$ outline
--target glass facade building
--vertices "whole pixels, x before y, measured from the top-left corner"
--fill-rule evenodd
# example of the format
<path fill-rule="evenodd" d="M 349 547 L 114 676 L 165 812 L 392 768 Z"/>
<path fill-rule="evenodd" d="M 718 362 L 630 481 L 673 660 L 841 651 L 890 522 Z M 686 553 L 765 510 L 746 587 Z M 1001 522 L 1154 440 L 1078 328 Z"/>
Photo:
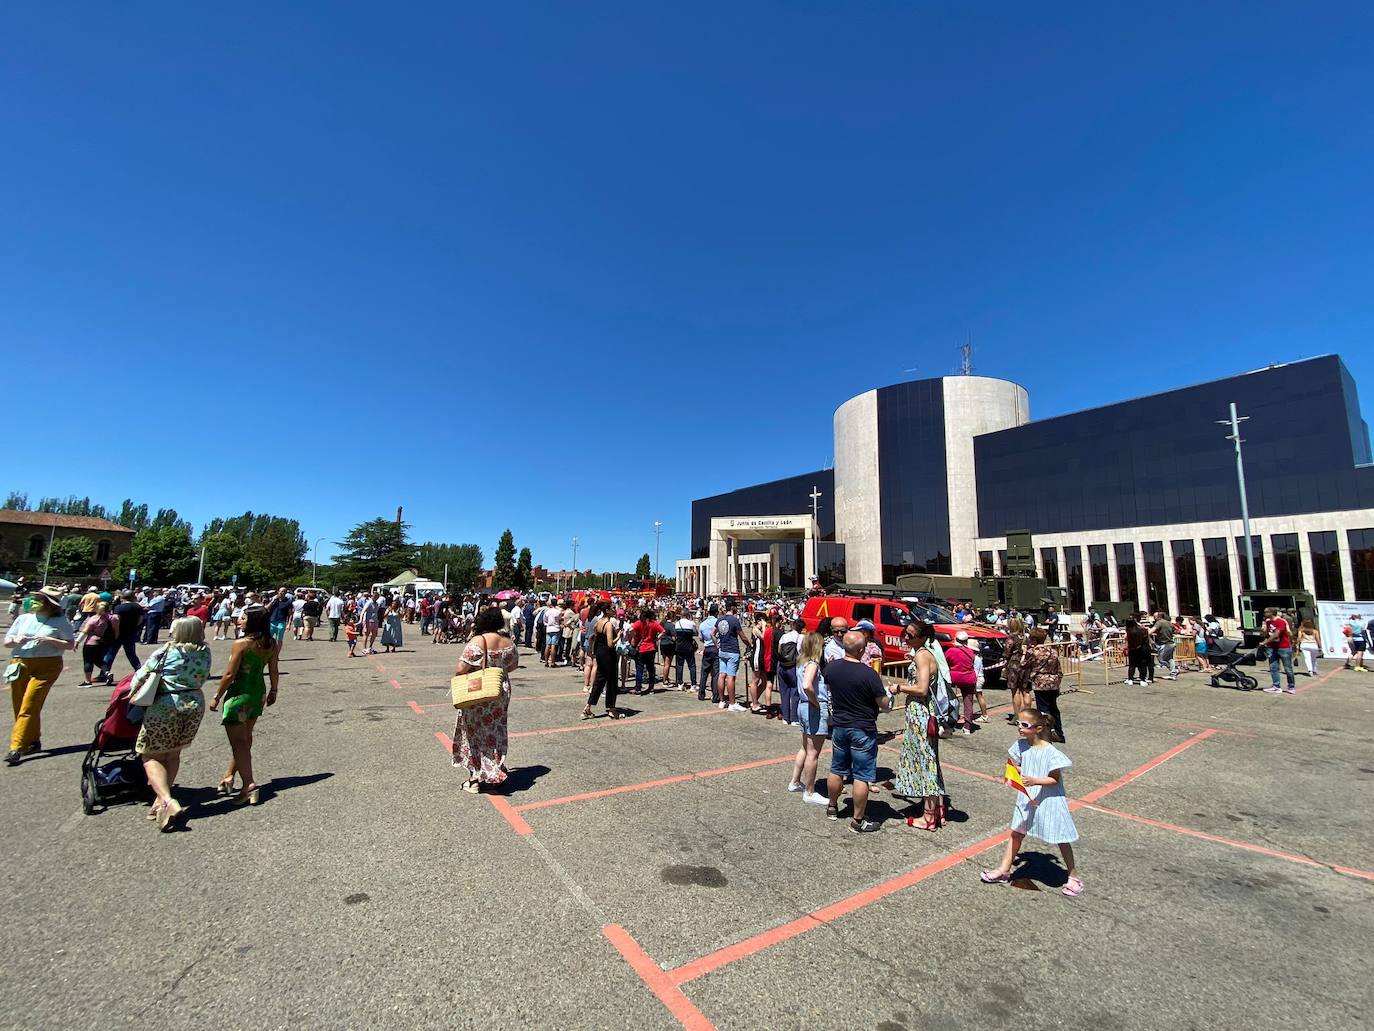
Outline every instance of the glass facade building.
<path fill-rule="evenodd" d="M 880 495 L 881 542 L 883 582 L 892 584 L 897 576 L 908 573 L 952 573 L 947 477 L 943 380 L 933 379 L 895 385 L 877 390 L 878 470 L 882 489 Z"/>
<path fill-rule="evenodd" d="M 834 492 L 834 470 L 820 470 L 694 501 L 692 505 L 691 534 L 692 559 L 708 558 L 712 518 L 736 516 L 763 516 L 811 512 L 811 493 L 814 485 L 821 493 L 817 521 L 821 541 L 834 541 L 835 523 L 833 504 Z M 758 540 L 740 541 L 740 554 L 768 553 L 773 542 Z"/>

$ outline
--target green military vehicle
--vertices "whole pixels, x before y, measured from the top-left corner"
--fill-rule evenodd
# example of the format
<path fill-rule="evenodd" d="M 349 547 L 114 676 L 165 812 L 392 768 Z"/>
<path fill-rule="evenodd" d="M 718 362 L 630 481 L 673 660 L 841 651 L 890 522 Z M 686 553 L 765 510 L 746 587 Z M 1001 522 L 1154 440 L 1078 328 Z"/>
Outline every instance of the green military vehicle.
<path fill-rule="evenodd" d="M 1272 607 L 1283 613 L 1293 613 L 1298 620 L 1311 619 L 1317 622 L 1317 608 L 1314 596 L 1306 591 L 1283 591 L 1249 590 L 1239 594 L 1240 626 L 1245 648 L 1255 648 L 1263 639 L 1264 609 Z"/>
<path fill-rule="evenodd" d="M 906 574 L 896 578 L 896 585 L 901 592 L 953 601 L 963 601 L 980 610 L 1000 607 L 1010 610 L 1038 612 L 1047 611 L 1050 606 L 1063 612 L 1067 606 L 1067 593 L 1063 588 L 1051 585 L 1042 577 L 1015 575 L 965 577 L 940 574 Z"/>

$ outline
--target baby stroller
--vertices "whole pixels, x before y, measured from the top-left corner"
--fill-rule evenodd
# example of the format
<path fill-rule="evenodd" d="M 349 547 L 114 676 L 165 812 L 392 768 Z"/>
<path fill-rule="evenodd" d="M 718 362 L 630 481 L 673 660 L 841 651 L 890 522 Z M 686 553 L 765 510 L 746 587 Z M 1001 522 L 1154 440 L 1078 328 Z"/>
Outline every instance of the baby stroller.
<path fill-rule="evenodd" d="M 1232 687 L 1239 690 L 1255 690 L 1258 686 L 1258 680 L 1237 668 L 1242 665 L 1254 665 L 1256 661 L 1256 651 L 1241 651 L 1241 641 L 1230 639 L 1218 638 L 1209 645 L 1206 654 L 1208 661 L 1214 667 L 1209 684 L 1214 687 Z"/>
<path fill-rule="evenodd" d="M 140 726 L 129 720 L 129 699 L 132 683 L 132 673 L 114 687 L 105 715 L 95 726 L 94 738 L 81 765 L 81 793 L 84 812 L 90 815 L 116 801 L 150 801 L 152 797 L 141 760 L 133 751 Z"/>

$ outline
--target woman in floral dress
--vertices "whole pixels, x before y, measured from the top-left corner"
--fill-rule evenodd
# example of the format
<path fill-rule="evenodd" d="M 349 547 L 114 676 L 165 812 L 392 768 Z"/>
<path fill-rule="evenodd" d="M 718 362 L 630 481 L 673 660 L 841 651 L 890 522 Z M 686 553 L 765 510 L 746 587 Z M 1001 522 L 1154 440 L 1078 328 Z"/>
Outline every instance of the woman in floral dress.
<path fill-rule="evenodd" d="M 906 700 L 906 726 L 901 743 L 894 794 L 909 799 L 923 798 L 924 822 L 919 826 L 932 832 L 940 826 L 945 792 L 938 757 L 938 735 L 928 733 L 936 717 L 932 689 L 938 675 L 936 661 L 927 646 L 933 635 L 933 627 L 919 620 L 907 625 L 904 635 L 911 650 L 912 661 L 907 683 L 898 688 Z"/>
<path fill-rule="evenodd" d="M 507 719 L 511 688 L 509 674 L 519 666 L 516 644 L 502 632 L 504 624 L 499 607 L 484 608 L 476 617 L 473 636 L 462 653 L 456 671 L 457 676 L 488 666 L 502 669 L 502 689 L 499 698 L 458 711 L 452 746 L 453 765 L 467 770 L 469 775 L 462 790 L 477 794 L 481 784 L 501 784 L 510 773 L 505 764 L 508 741 Z"/>

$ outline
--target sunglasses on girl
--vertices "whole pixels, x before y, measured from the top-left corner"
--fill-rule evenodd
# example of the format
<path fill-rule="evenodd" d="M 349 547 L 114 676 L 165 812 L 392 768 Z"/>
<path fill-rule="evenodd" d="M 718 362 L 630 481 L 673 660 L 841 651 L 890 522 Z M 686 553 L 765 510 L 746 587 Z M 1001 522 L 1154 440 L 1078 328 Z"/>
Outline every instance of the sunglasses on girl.
<path fill-rule="evenodd" d="M 1017 726 L 1022 729 L 1037 729 L 1039 725 L 1037 723 L 1025 721 L 1017 721 Z"/>

